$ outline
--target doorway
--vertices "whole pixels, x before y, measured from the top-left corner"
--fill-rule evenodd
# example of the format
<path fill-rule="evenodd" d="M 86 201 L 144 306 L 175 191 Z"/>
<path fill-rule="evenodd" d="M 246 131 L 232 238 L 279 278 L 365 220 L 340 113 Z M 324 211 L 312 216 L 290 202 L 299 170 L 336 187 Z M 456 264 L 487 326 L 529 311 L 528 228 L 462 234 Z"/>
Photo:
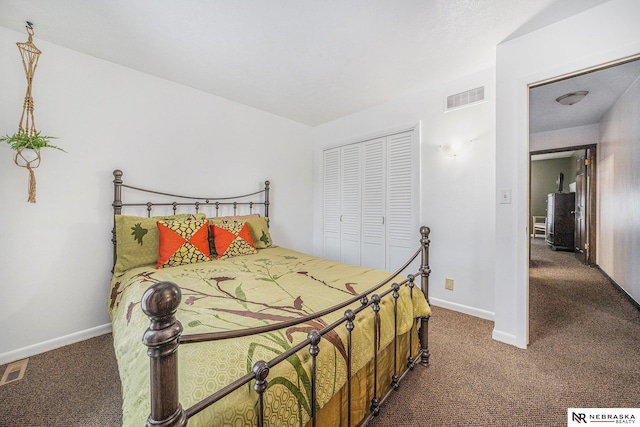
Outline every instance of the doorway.
<path fill-rule="evenodd" d="M 530 152 L 530 193 L 531 239 L 543 238 L 552 250 L 560 249 L 574 252 L 576 258 L 586 265 L 596 264 L 596 211 L 597 189 L 596 180 L 597 148 L 595 144 Z M 562 195 L 571 202 L 561 214 L 553 214 L 549 199 L 556 194 Z M 540 224 L 544 224 L 544 232 L 538 233 L 542 228 Z"/>
<path fill-rule="evenodd" d="M 562 248 L 574 252 L 574 256 L 584 264 L 596 266 L 598 262 L 596 242 L 596 231 L 600 229 L 599 224 L 597 199 L 604 196 L 597 194 L 597 160 L 598 144 L 607 140 L 600 132 L 601 124 L 606 122 L 608 113 L 623 95 L 640 76 L 640 60 L 636 57 L 596 69 L 530 86 L 529 95 L 529 223 L 536 214 L 545 216 L 548 223 L 552 219 L 547 215 L 549 207 L 541 214 L 534 198 L 534 179 L 535 163 L 546 157 L 568 157 L 573 164 L 564 174 L 565 184 L 567 177 L 572 188 L 558 187 L 552 188 L 556 193 L 568 192 L 573 194 L 574 205 L 570 212 L 574 230 L 574 246 Z M 535 237 L 531 237 L 527 249 L 531 250 Z M 572 102 L 561 103 L 568 97 L 573 97 Z M 560 172 L 556 172 L 555 181 L 560 180 Z M 601 237 L 606 237 L 606 231 L 600 230 Z M 547 224 L 546 241 L 548 236 L 549 224 Z M 548 240 L 547 245 L 554 247 Z"/>

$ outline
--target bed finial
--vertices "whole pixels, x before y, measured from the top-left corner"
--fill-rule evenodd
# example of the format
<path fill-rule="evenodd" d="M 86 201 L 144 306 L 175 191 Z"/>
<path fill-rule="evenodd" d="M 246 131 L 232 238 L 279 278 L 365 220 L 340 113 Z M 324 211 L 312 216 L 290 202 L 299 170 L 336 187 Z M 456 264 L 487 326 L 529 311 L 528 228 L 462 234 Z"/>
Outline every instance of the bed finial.
<path fill-rule="evenodd" d="M 420 234 L 422 235 L 423 239 L 428 239 L 430 234 L 430 228 L 427 226 L 423 226 L 421 227 L 420 228 Z"/>
<path fill-rule="evenodd" d="M 181 323 L 174 317 L 181 300 L 181 289 L 174 283 L 166 281 L 154 284 L 143 294 L 141 305 L 144 312 L 150 319 L 150 327 L 145 331 L 142 341 L 148 348 L 147 353 L 150 358 L 151 406 L 151 412 L 147 422 L 147 426 L 186 426 L 187 422 L 186 414 L 179 401 L 177 363 L 179 339 L 183 329 Z"/>

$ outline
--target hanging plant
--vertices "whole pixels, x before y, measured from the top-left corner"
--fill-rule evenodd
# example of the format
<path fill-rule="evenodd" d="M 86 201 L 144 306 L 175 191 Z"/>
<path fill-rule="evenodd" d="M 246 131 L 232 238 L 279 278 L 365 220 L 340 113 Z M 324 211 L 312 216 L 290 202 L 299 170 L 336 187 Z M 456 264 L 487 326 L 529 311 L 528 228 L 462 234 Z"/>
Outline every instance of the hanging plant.
<path fill-rule="evenodd" d="M 39 57 L 42 52 L 32 43 L 33 25 L 27 21 L 28 42 L 16 43 L 20 52 L 27 80 L 27 87 L 23 107 L 23 111 L 20 120 L 17 133 L 0 137 L 0 141 L 7 142 L 16 153 L 14 159 L 15 165 L 29 169 L 29 193 L 28 202 L 36 203 L 36 182 L 34 169 L 39 167 L 41 159 L 40 154 L 40 148 L 52 148 L 65 151 L 59 147 L 48 142 L 55 137 L 43 135 L 36 130 L 34 114 L 34 104 L 32 94 L 32 84 Z"/>
<path fill-rule="evenodd" d="M 53 148 L 65 152 L 62 148 L 49 143 L 49 139 L 56 139 L 56 137 L 44 135 L 41 135 L 41 132 L 36 132 L 31 138 L 25 130 L 21 129 L 19 132 L 12 135 L 6 135 L 0 138 L 0 142 L 7 142 L 10 146 L 10 148 L 18 152 L 24 149 L 30 149 Z"/>

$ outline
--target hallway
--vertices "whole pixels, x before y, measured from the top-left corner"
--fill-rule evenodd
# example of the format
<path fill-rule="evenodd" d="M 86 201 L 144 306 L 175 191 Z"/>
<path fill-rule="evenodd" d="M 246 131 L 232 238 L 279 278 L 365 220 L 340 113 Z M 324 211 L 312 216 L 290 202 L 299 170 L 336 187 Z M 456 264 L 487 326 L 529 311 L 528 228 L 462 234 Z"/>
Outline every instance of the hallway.
<path fill-rule="evenodd" d="M 591 333 L 596 334 L 599 329 L 605 327 L 595 320 L 598 319 L 625 322 L 638 322 L 640 316 L 638 310 L 625 294 L 614 285 L 610 281 L 599 269 L 581 264 L 575 257 L 573 252 L 551 250 L 541 238 L 531 239 L 530 276 L 530 345 L 546 336 L 555 334 L 558 330 L 580 326 L 584 321 L 585 316 L 596 316 Z"/>

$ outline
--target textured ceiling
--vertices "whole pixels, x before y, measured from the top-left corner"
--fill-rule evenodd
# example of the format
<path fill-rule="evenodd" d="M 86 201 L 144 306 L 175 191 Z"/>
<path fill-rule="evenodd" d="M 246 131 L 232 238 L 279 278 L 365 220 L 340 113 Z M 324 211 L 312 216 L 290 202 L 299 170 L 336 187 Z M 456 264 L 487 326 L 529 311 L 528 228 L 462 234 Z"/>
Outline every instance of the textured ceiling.
<path fill-rule="evenodd" d="M 530 133 L 543 132 L 599 123 L 604 116 L 640 75 L 640 59 L 578 76 L 530 89 Z M 554 101 L 561 95 L 583 90 L 589 91 L 588 95 L 581 101 L 573 105 L 565 106 Z"/>
<path fill-rule="evenodd" d="M 77 0 L 0 0 L 0 26 L 24 33 L 24 21 L 34 22 L 36 43 L 40 39 L 182 84 L 312 126 L 324 123 L 441 82 L 495 66 L 495 46 L 505 39 L 531 31 L 603 3 L 608 0 L 295 0 L 119 0 L 99 1 Z"/>

